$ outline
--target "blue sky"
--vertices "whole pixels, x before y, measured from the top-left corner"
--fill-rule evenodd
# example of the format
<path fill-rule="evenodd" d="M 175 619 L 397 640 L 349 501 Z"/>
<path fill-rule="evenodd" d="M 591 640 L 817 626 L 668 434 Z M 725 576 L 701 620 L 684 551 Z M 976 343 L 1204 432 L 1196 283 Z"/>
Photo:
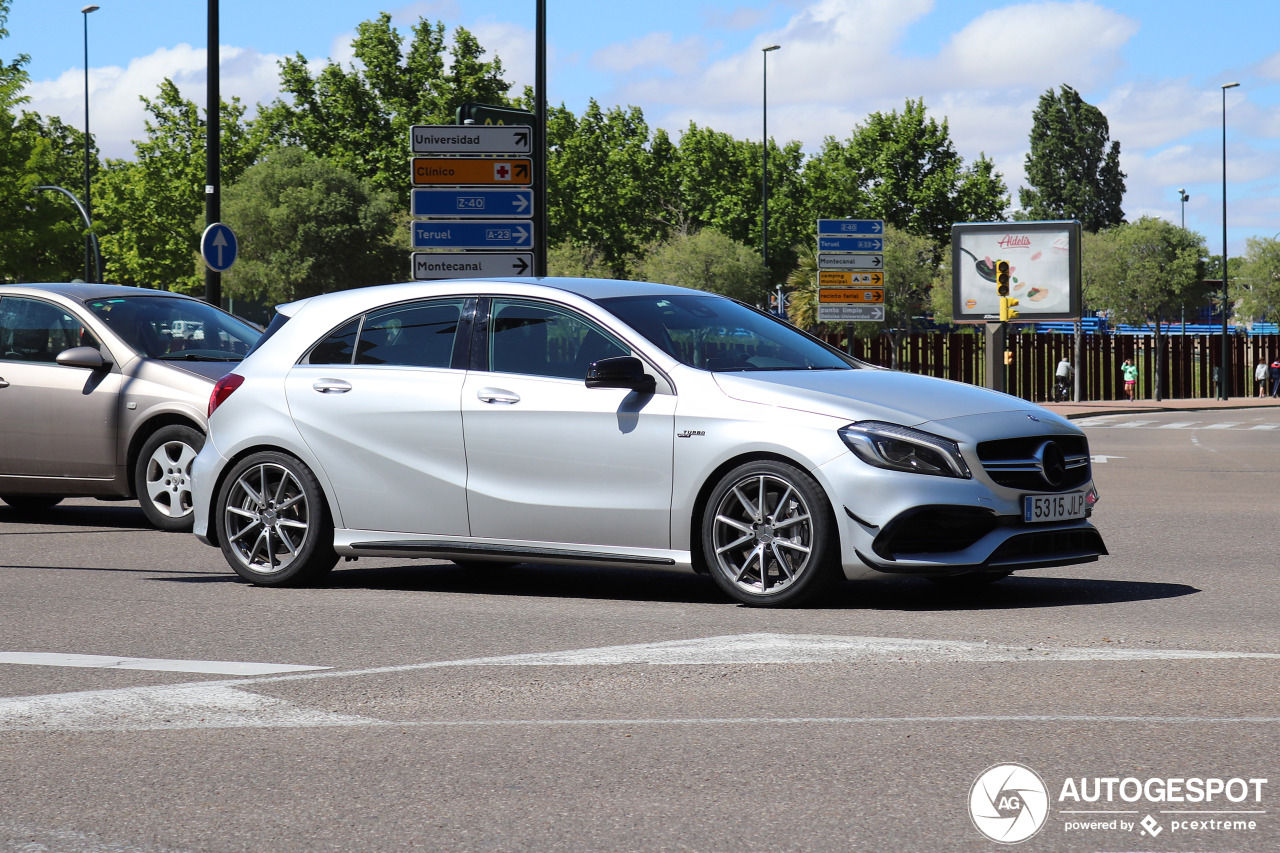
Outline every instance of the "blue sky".
<path fill-rule="evenodd" d="M 581 0 L 548 0 L 548 97 L 579 112 L 593 96 L 603 105 L 639 105 L 650 124 L 677 133 L 691 121 L 744 138 L 761 137 L 762 46 L 780 44 L 768 57 L 769 132 L 777 141 L 799 140 L 812 152 L 827 135 L 843 139 L 872 111 L 901 110 L 906 98 L 923 98 L 932 117 L 948 120 L 957 149 L 968 162 L 983 152 L 994 160 L 1017 200 L 1033 110 L 1044 91 L 1070 84 L 1107 116 L 1127 174 L 1126 217 L 1153 215 L 1180 222 L 1179 187 L 1187 190 L 1186 225 L 1205 236 L 1211 253 L 1222 251 L 1222 83 L 1240 82 L 1226 97 L 1229 252 L 1239 256 L 1248 237 L 1273 237 L 1280 229 L 1280 6 L 1272 0 L 1224 0 L 1216 4 L 1168 0 L 1098 0 L 1094 2 L 988 2 L 984 0 L 777 0 L 736 5 L 691 0 L 599 5 Z M 404 34 L 419 17 L 469 29 L 500 58 L 517 87 L 534 80 L 534 0 L 439 0 L 411 3 L 341 0 L 221 0 L 222 93 L 252 104 L 274 99 L 278 58 L 299 53 L 314 61 L 347 60 L 355 25 L 386 10 Z M 153 95 L 162 77 L 171 77 L 193 101 L 204 104 L 206 0 L 99 0 L 100 9 L 88 16 L 91 128 L 107 156 L 129 157 L 145 120 L 138 95 Z M 9 38 L 0 42 L 0 59 L 29 53 L 31 108 L 83 127 L 83 0 L 11 0 Z"/>

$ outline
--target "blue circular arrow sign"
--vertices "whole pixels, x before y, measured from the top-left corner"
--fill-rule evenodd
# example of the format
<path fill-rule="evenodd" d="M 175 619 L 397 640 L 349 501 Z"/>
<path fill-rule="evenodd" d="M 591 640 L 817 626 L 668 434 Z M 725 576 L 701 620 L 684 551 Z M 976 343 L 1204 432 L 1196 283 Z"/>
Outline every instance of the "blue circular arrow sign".
<path fill-rule="evenodd" d="M 209 225 L 204 232 L 201 239 L 200 249 L 203 260 L 210 269 L 216 272 L 223 272 L 230 268 L 236 259 L 238 251 L 238 242 L 236 236 L 229 226 L 219 222 Z"/>

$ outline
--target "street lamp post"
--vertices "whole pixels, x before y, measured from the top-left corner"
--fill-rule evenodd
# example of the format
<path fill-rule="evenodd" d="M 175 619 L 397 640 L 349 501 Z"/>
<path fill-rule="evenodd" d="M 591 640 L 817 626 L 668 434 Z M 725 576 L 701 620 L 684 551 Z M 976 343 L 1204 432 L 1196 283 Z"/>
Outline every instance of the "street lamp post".
<path fill-rule="evenodd" d="M 84 203 L 87 227 L 92 228 L 92 211 L 90 185 L 90 144 L 89 121 L 89 79 L 87 22 L 88 14 L 100 9 L 99 5 L 86 5 L 81 9 L 84 25 L 84 104 L 85 118 L 84 141 Z M 85 281 L 95 281 L 92 271 L 93 250 L 90 235 L 86 234 L 85 266 Z"/>
<path fill-rule="evenodd" d="M 762 258 L 767 271 L 768 268 L 768 144 L 767 121 L 767 54 L 780 48 L 777 44 L 762 48 L 763 75 L 762 80 L 763 150 L 762 196 Z"/>
<path fill-rule="evenodd" d="M 1188 200 L 1189 202 L 1189 196 L 1184 189 L 1180 188 L 1178 191 L 1180 195 L 1181 209 L 1181 226 L 1185 231 L 1185 205 Z"/>
<path fill-rule="evenodd" d="M 1223 239 L 1222 266 L 1222 332 L 1221 359 L 1219 379 L 1220 399 L 1227 400 L 1229 395 L 1230 372 L 1228 362 L 1229 357 L 1228 340 L 1228 317 L 1229 303 L 1228 280 L 1227 213 L 1226 146 L 1226 90 L 1240 86 L 1238 82 L 1222 84 L 1222 130 L 1223 164 L 1222 168 L 1223 178 L 1222 215 Z"/>

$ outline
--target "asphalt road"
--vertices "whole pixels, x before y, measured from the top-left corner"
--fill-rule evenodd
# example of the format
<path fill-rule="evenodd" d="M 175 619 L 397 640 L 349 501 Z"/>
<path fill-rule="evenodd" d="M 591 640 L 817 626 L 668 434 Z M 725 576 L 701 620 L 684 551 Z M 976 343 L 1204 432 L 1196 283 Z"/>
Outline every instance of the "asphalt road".
<path fill-rule="evenodd" d="M 918 581 L 846 584 L 820 607 L 795 611 L 758 611 L 727 602 L 708 579 L 659 573 L 524 566 L 485 574 L 437 563 L 366 559 L 340 565 L 322 588 L 275 590 L 247 586 L 194 537 L 149 531 L 136 505 L 74 501 L 36 520 L 0 507 L 0 850 L 15 851 L 730 851 L 1009 850 L 982 832 L 1018 838 L 1036 823 L 1040 831 L 1015 847 L 1028 851 L 1275 851 L 1280 847 L 1280 603 L 1275 584 L 1280 544 L 1280 410 L 1118 416 L 1085 421 L 1102 499 L 1094 515 L 1113 555 L 1095 564 L 1025 573 L 978 592 L 959 592 Z"/>

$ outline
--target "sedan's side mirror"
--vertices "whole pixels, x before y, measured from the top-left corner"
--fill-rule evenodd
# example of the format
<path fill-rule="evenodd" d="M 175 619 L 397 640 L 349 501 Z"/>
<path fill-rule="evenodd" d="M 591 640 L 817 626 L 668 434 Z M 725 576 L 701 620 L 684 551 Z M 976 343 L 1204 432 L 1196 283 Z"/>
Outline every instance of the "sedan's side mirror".
<path fill-rule="evenodd" d="M 67 349 L 58 354 L 55 359 L 56 363 L 63 366 L 87 368 L 91 370 L 99 370 L 110 366 L 110 362 L 106 361 L 98 349 L 88 346 L 79 346 Z"/>
<path fill-rule="evenodd" d="M 643 361 L 633 356 L 622 356 L 598 360 L 589 365 L 585 380 L 586 388 L 620 388 L 645 393 L 652 393 L 657 386 L 653 377 L 645 373 Z"/>

